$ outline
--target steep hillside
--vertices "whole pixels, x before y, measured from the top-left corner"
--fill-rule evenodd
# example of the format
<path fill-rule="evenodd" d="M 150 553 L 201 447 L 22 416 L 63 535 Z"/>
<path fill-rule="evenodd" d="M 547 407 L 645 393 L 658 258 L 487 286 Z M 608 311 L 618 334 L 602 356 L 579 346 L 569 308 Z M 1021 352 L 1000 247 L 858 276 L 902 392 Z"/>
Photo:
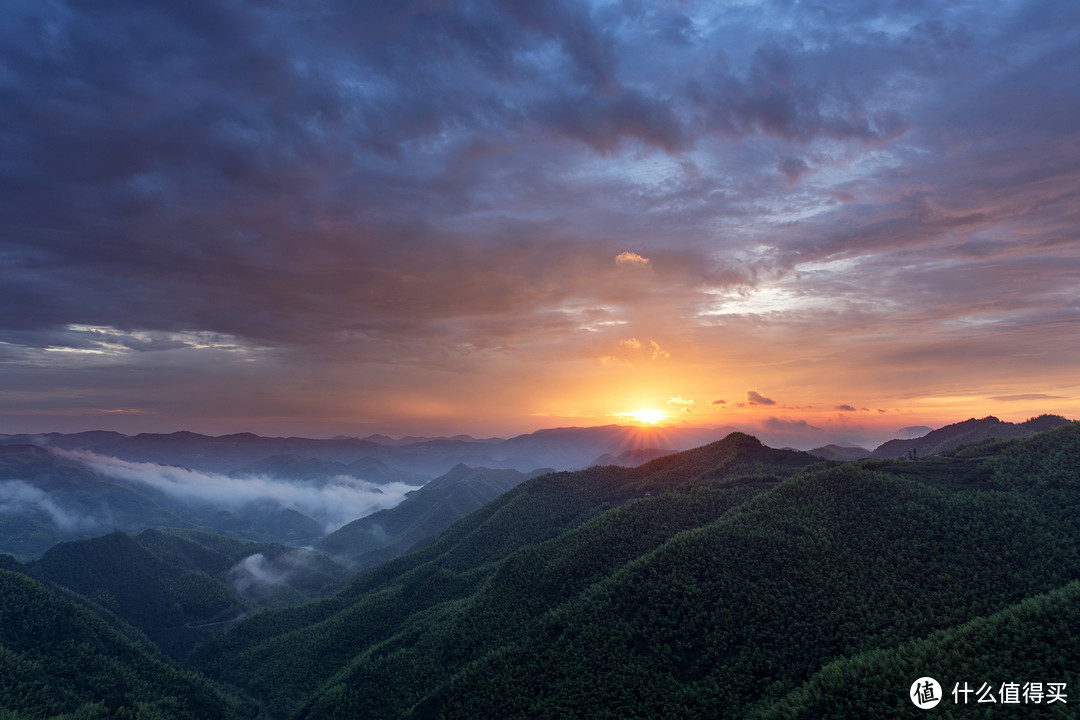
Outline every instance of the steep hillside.
<path fill-rule="evenodd" d="M 408 712 L 410 717 L 561 717 L 569 707 L 593 717 L 744 717 L 755 704 L 780 699 L 837 657 L 888 648 L 999 612 L 1080 576 L 1076 539 L 1080 524 L 1073 509 L 1080 504 L 1080 428 L 1075 425 L 1009 444 L 998 457 L 983 462 L 955 460 L 954 472 L 968 481 L 950 486 L 850 465 L 797 477 L 739 506 L 714 523 L 680 534 L 552 612 L 529 636 L 485 655 Z M 332 717 L 361 695 L 348 674 L 314 706 L 310 717 Z M 1067 682 L 1071 677 L 1058 652 L 1033 655 L 1028 670 L 1040 679 Z M 904 696 L 916 675 L 892 691 Z M 1014 640 L 1009 649 L 1029 652 Z M 865 713 L 881 718 L 876 706 Z"/>
<path fill-rule="evenodd" d="M 204 679 L 179 670 L 155 652 L 120 635 L 92 613 L 61 598 L 40 583 L 20 573 L 0 569 L 0 718 L 70 717 L 91 719 L 128 717 L 149 720 L 183 720 L 228 718 L 251 716 Z"/>
<path fill-rule="evenodd" d="M 768 449 L 750 437 L 736 434 L 703 448 L 662 458 L 635 469 L 608 467 L 544 475 L 522 484 L 455 523 L 432 545 L 366 572 L 341 594 L 309 606 L 261 614 L 239 624 L 204 656 L 203 667 L 266 698 L 273 712 L 287 716 L 301 711 L 313 688 L 343 683 L 365 697 L 366 717 L 391 717 L 416 703 L 466 666 L 501 645 L 526 637 L 546 613 L 678 532 L 714 520 L 738 504 L 769 488 L 815 459 L 803 453 Z M 358 706 L 347 701 L 341 712 L 355 712 Z M 318 707 L 338 702 L 328 695 Z M 376 677 L 400 679 L 391 683 Z"/>
<path fill-rule="evenodd" d="M 317 545 L 319 549 L 348 559 L 358 570 L 374 566 L 433 540 L 455 521 L 540 472 L 526 474 L 513 470 L 497 470 L 459 465 L 446 474 L 431 481 L 411 494 L 398 505 L 351 522 L 322 539 Z"/>
<path fill-rule="evenodd" d="M 37 579 L 69 589 L 138 628 L 172 657 L 182 657 L 208 636 L 204 627 L 227 621 L 261 608 L 303 603 L 340 588 L 352 573 L 328 556 L 309 550 L 299 550 L 279 545 L 250 543 L 194 532 L 147 530 L 131 537 L 118 531 L 94 539 L 59 543 L 36 561 L 25 565 L 25 571 Z"/>
<path fill-rule="evenodd" d="M 893 649 L 963 628 L 1079 578 L 1080 426 L 1070 425 L 967 455 L 943 456 L 920 462 L 871 460 L 841 465 L 817 463 L 805 453 L 772 450 L 743 435 L 631 469 L 608 467 L 536 477 L 456 523 L 431 546 L 363 574 L 342 594 L 301 608 L 265 613 L 243 622 L 201 657 L 203 668 L 264 697 L 275 716 L 315 718 L 376 717 L 392 718 L 741 717 L 801 706 L 803 689 L 816 699 L 815 677 L 837 659 Z M 1070 681 L 1060 653 L 1051 650 L 1027 668 L 1048 682 Z M 904 700 L 913 677 L 896 689 L 881 685 L 874 697 L 894 691 Z M 1017 650 L 1015 638 L 1002 652 Z"/>
<path fill-rule="evenodd" d="M 990 697 L 1005 710 L 1028 717 L 1075 718 L 1075 686 L 1080 658 L 1080 582 L 1074 581 L 1059 589 L 1029 598 L 986 617 L 977 617 L 969 622 L 892 648 L 875 650 L 831 662 L 813 675 L 808 682 L 783 698 L 758 708 L 750 717 L 761 720 L 814 720 L 825 717 L 861 717 L 871 707 L 875 718 L 921 717 L 921 713 L 900 689 L 909 688 L 915 678 L 934 677 L 942 687 L 942 701 L 933 711 L 935 717 L 960 719 L 983 716 L 977 709 L 980 696 L 988 707 Z M 1063 683 L 1064 700 L 1053 700 L 1050 682 Z M 1009 708 L 1004 702 L 1022 707 Z M 987 686 L 989 694 L 979 692 Z"/>
<path fill-rule="evenodd" d="M 60 541 L 94 537 L 113 529 L 129 531 L 154 526 L 191 527 L 190 523 L 161 507 L 146 496 L 120 484 L 107 481 L 80 464 L 33 445 L 0 445 L 0 553 L 10 553 L 23 560 L 35 558 Z"/>

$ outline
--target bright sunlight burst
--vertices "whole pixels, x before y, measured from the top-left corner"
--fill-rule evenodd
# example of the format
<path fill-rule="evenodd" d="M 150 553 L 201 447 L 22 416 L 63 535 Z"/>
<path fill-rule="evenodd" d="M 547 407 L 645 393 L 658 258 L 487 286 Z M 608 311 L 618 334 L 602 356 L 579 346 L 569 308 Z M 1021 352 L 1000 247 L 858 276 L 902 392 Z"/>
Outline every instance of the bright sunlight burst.
<path fill-rule="evenodd" d="M 655 424 L 667 417 L 665 412 L 653 409 L 642 409 L 635 412 L 626 414 L 641 422 L 651 424 Z"/>

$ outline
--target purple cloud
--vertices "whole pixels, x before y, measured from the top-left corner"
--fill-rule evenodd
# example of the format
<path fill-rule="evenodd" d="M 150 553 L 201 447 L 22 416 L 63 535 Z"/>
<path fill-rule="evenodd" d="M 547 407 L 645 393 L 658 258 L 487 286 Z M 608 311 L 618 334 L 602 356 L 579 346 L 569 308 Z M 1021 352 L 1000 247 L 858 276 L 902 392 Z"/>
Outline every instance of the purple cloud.
<path fill-rule="evenodd" d="M 761 395 L 755 391 L 747 391 L 747 403 L 750 405 L 775 405 L 776 401 Z"/>

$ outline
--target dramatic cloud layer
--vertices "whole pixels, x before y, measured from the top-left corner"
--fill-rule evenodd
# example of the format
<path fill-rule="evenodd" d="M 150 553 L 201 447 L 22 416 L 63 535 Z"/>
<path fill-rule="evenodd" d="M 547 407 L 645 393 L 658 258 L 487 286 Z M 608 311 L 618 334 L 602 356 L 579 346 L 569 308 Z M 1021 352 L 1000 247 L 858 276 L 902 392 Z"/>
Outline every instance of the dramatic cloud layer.
<path fill-rule="evenodd" d="M 1044 410 L 1080 416 L 1080 294 L 1078 97 L 1080 5 L 1047 0 L 994 3 L 595 2 L 492 0 L 453 2 L 57 2 L 10 4 L 0 35 L 0 431 L 181 429 L 324 435 L 463 431 L 504 434 L 555 424 L 595 423 L 681 397 L 697 423 L 766 419 L 760 401 L 716 403 L 754 388 L 783 400 L 788 419 L 824 429 L 933 424 L 991 412 L 1017 420 Z"/>

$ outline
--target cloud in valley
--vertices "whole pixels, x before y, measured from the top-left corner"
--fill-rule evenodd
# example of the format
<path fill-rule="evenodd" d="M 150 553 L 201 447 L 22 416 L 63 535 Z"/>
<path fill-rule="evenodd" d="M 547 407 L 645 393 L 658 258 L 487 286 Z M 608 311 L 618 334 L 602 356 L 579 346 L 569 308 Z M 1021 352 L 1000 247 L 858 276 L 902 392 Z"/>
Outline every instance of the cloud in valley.
<path fill-rule="evenodd" d="M 85 451 L 56 451 L 61 455 L 78 460 L 102 476 L 157 490 L 181 501 L 235 509 L 241 509 L 272 501 L 283 507 L 293 509 L 321 523 L 330 532 L 355 519 L 398 504 L 415 487 L 398 482 L 377 485 L 343 475 L 325 484 L 294 482 L 257 475 L 236 477 L 144 462 L 130 462 Z"/>
<path fill-rule="evenodd" d="M 58 530 L 64 533 L 74 533 L 106 529 L 107 520 L 68 508 L 55 501 L 48 492 L 21 480 L 0 480 L 0 516 L 9 515 L 19 515 L 37 511 L 45 514 Z"/>
<path fill-rule="evenodd" d="M 227 580 L 241 596 L 252 598 L 266 597 L 280 590 L 299 577 L 311 572 L 318 562 L 315 552 L 304 548 L 295 548 L 271 558 L 262 553 L 255 553 L 244 558 L 238 562 L 228 571 Z"/>

